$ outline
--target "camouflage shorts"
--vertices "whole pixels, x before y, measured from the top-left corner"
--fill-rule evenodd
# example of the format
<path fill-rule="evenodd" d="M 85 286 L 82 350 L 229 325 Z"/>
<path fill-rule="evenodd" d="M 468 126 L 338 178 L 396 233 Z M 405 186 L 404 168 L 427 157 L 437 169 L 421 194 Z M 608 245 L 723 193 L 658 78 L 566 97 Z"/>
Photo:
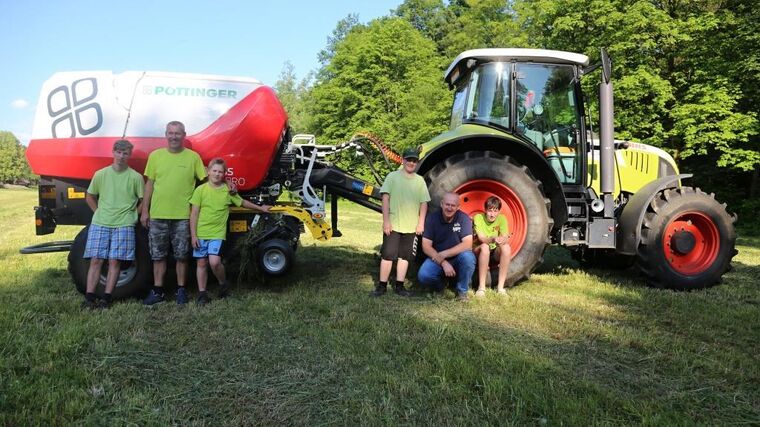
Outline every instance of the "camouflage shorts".
<path fill-rule="evenodd" d="M 191 245 L 190 236 L 189 220 L 154 219 L 150 219 L 149 234 L 150 253 L 153 260 L 161 260 L 166 259 L 169 253 L 169 247 L 173 248 L 173 255 L 176 260 L 184 260 L 189 257 Z"/>

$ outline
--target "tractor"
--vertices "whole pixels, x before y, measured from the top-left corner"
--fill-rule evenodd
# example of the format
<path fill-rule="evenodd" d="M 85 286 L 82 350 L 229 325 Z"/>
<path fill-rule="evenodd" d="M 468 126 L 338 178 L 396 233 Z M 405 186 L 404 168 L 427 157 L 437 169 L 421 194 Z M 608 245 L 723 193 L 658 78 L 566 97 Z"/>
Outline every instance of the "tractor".
<path fill-rule="evenodd" d="M 418 172 L 426 178 L 434 207 L 447 190 L 459 193 L 464 211 L 470 214 L 482 212 L 484 200 L 493 194 L 504 200 L 502 211 L 510 223 L 510 245 L 513 255 L 507 282 L 525 281 L 540 262 L 548 243 L 565 246 L 585 266 L 630 266 L 636 263 L 650 285 L 682 290 L 703 288 L 718 284 L 736 252 L 735 216 L 728 213 L 725 206 L 698 188 L 681 185 L 690 174 L 680 174 L 673 158 L 663 150 L 644 144 L 613 140 L 612 63 L 605 50 L 601 50 L 601 62 L 590 66 L 588 56 L 554 50 L 498 48 L 467 50 L 455 58 L 443 76 L 454 93 L 449 130 L 422 145 Z M 589 116 L 590 100 L 583 95 L 581 81 L 597 69 L 601 71 L 598 102 L 599 114 L 598 139 Z"/>

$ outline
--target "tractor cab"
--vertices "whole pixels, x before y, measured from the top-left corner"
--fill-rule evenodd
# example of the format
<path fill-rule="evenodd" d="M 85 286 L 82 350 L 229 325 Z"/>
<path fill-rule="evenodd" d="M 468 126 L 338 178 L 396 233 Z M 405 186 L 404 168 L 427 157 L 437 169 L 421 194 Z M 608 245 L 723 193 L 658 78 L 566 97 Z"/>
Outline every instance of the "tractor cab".
<path fill-rule="evenodd" d="M 477 49 L 464 52 L 454 60 L 445 75 L 445 80 L 455 91 L 450 126 L 452 130 L 464 124 L 475 124 L 488 126 L 513 135 L 542 153 L 563 184 L 582 184 L 584 170 L 583 163 L 583 114 L 579 78 L 582 68 L 588 64 L 588 56 L 558 51 L 523 49 Z"/>

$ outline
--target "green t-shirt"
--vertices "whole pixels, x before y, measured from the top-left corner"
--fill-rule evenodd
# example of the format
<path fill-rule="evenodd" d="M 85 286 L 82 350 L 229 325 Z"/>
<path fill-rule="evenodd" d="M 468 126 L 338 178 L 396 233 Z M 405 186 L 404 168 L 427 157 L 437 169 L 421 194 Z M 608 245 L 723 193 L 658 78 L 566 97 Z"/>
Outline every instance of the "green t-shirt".
<path fill-rule="evenodd" d="M 142 176 L 131 168 L 118 172 L 111 165 L 97 171 L 92 178 L 87 192 L 98 197 L 98 206 L 92 218 L 92 223 L 98 225 L 106 227 L 121 227 L 134 225 L 138 218 L 136 210 L 138 202 L 143 196 L 144 184 Z"/>
<path fill-rule="evenodd" d="M 208 183 L 204 183 L 196 188 L 190 200 L 190 204 L 200 207 L 196 236 L 200 239 L 219 239 L 224 240 L 226 237 L 226 229 L 230 205 L 241 206 L 243 200 L 238 194 L 230 195 L 229 190 L 226 184 L 216 188 L 212 187 Z"/>
<path fill-rule="evenodd" d="M 389 205 L 390 219 L 393 230 L 400 233 L 411 233 L 415 232 L 419 219 L 420 207 L 421 203 L 430 201 L 429 193 L 423 178 L 419 175 L 415 174 L 410 177 L 402 170 L 397 170 L 388 174 L 380 190 L 381 194 L 385 193 L 390 195 Z"/>
<path fill-rule="evenodd" d="M 506 217 L 502 214 L 500 212 L 492 223 L 488 222 L 486 214 L 480 213 L 473 218 L 473 225 L 476 234 L 481 234 L 487 237 L 508 236 L 509 229 Z M 495 249 L 497 245 L 494 241 L 488 245 L 491 249 Z"/>
<path fill-rule="evenodd" d="M 153 192 L 150 202 L 150 217 L 156 219 L 189 219 L 189 201 L 195 187 L 196 179 L 201 180 L 206 177 L 205 169 L 199 154 L 187 148 L 178 153 L 172 153 L 166 147 L 154 151 L 149 155 L 145 170 L 144 175 L 153 181 Z"/>

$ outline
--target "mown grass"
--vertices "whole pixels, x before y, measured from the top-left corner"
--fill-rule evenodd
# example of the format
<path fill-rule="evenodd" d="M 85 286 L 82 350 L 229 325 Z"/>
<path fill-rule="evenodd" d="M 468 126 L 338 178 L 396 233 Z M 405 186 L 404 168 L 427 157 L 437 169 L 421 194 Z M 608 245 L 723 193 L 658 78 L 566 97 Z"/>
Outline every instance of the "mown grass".
<path fill-rule="evenodd" d="M 120 302 L 106 312 L 84 312 L 79 309 L 81 299 L 68 278 L 65 253 L 23 256 L 16 251 L 22 246 L 38 242 L 32 226 L 34 191 L 0 190 L 0 325 L 0 425 L 53 424 L 131 424 L 390 425 L 407 424 L 434 425 L 723 425 L 760 423 L 760 293 L 756 282 L 760 272 L 760 238 L 740 238 L 733 270 L 726 275 L 724 285 L 700 292 L 680 293 L 645 288 L 636 272 L 582 271 L 561 248 L 552 249 L 541 272 L 503 298 L 492 294 L 464 305 L 446 298 L 368 298 L 376 274 L 380 216 L 359 206 L 341 205 L 342 237 L 323 244 L 304 237 L 294 271 L 284 279 L 236 286 L 233 298 L 202 308 L 164 304 L 149 310 L 137 301 Z M 71 239 L 78 229 L 66 226 L 48 240 Z"/>

